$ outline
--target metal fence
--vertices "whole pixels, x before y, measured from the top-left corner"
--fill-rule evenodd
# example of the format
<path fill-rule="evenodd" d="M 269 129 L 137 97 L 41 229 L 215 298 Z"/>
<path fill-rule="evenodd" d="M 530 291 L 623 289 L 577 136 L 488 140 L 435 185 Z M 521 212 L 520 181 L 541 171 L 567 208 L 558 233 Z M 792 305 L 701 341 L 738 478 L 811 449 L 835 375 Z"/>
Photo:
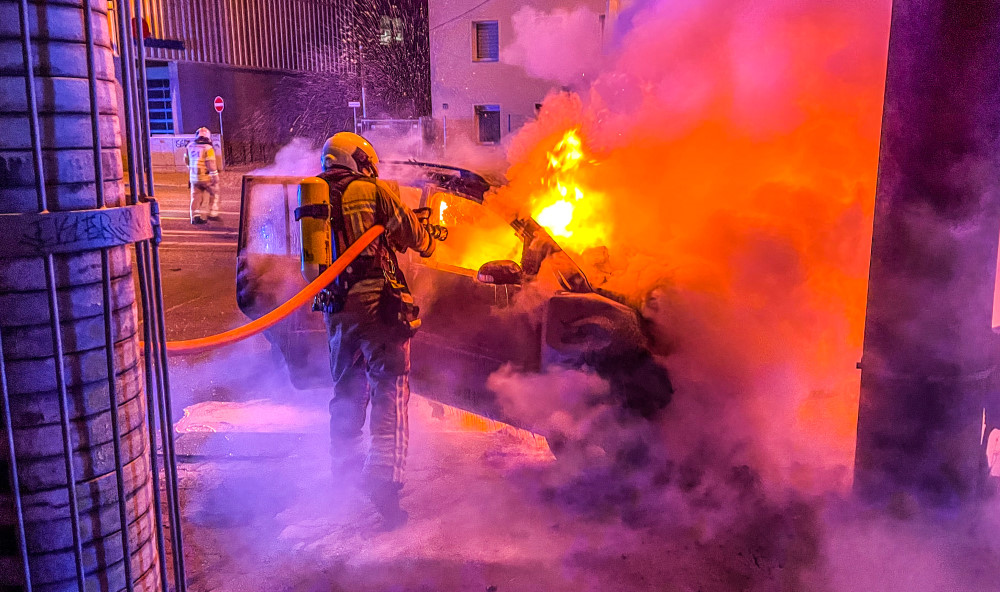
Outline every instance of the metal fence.
<path fill-rule="evenodd" d="M 143 44 L 125 24 L 143 17 L 142 2 L 122 2 L 116 23 L 121 55 L 124 134 L 120 137 L 107 10 L 99 1 L 77 4 L 0 0 L 0 13 L 19 16 L 16 26 L 0 29 L 0 47 L 11 94 L 0 99 L 0 117 L 24 127 L 24 135 L 13 134 L 0 140 L 6 159 L 23 164 L 5 182 L 0 219 L 0 499 L 0 590 L 171 590 L 184 591 L 186 587 L 160 274 L 158 217 L 149 158 L 149 124 L 145 104 Z M 121 152 L 127 153 L 128 191 L 123 188 Z M 134 275 L 138 274 L 139 300 L 135 302 Z M 166 503 L 161 503 L 161 469 Z"/>
<path fill-rule="evenodd" d="M 426 147 L 433 143 L 433 121 L 429 116 L 416 119 L 358 119 L 356 123 L 356 132 L 363 135 L 376 146 L 383 146 L 389 148 L 384 152 L 395 156 L 420 157 L 424 155 Z"/>

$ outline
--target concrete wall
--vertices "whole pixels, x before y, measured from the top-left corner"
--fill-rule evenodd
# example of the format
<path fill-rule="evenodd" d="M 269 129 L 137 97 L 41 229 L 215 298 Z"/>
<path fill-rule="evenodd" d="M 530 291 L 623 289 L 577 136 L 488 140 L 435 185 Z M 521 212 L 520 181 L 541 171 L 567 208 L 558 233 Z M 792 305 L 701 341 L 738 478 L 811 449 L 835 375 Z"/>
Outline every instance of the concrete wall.
<path fill-rule="evenodd" d="M 195 140 L 196 136 L 192 134 L 186 135 L 151 135 L 150 140 L 150 148 L 151 162 L 154 172 L 185 172 L 189 169 L 185 161 L 185 155 L 188 145 Z M 225 159 L 219 134 L 212 134 L 212 142 L 216 152 L 217 163 L 219 170 L 224 170 Z"/>
<path fill-rule="evenodd" d="M 461 137 L 476 143 L 478 134 L 475 117 L 475 104 L 500 104 L 502 137 L 515 130 L 536 116 L 536 107 L 550 91 L 561 86 L 558 81 L 530 76 L 523 67 L 504 62 L 505 49 L 513 40 L 512 15 L 526 5 L 540 12 L 550 13 L 558 9 L 572 10 L 583 6 L 599 15 L 608 13 L 608 0 L 533 0 L 523 3 L 489 2 L 477 8 L 478 0 L 429 0 L 431 69 L 433 116 L 440 134 L 446 116 L 449 145 Z M 478 62 L 473 59 L 474 21 L 498 20 L 501 58 L 499 62 Z M 601 45 L 601 36 L 578 39 L 580 46 Z"/>
<path fill-rule="evenodd" d="M 221 65 L 186 62 L 173 63 L 176 68 L 176 86 L 173 93 L 176 128 L 177 135 L 190 135 L 204 125 L 215 135 L 220 133 L 219 115 L 214 108 L 214 98 L 219 95 L 226 101 L 221 121 L 224 133 L 224 152 L 228 163 L 267 162 L 286 138 L 287 130 L 280 128 L 286 118 L 274 111 L 281 107 L 272 99 L 281 84 L 286 84 L 295 74 L 236 68 Z"/>
<path fill-rule="evenodd" d="M 276 88 L 287 75 L 281 73 L 240 69 L 218 65 L 187 62 L 177 63 L 177 102 L 175 109 L 180 134 L 192 134 L 201 126 L 207 127 L 214 133 L 219 133 L 219 118 L 214 108 L 213 102 L 216 95 L 225 98 L 225 108 L 222 115 L 223 124 L 229 134 L 239 135 L 241 122 L 248 121 L 260 105 L 267 105 Z"/>

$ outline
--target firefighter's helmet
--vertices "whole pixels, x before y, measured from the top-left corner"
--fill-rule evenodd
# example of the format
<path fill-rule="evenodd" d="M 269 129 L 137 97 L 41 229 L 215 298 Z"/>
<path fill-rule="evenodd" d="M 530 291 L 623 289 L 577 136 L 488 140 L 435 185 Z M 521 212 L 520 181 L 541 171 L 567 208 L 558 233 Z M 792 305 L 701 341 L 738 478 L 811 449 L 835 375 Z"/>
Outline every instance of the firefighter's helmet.
<path fill-rule="evenodd" d="M 378 157 L 372 145 L 364 138 L 357 134 L 349 132 L 339 132 L 327 140 L 323 148 L 322 164 L 325 171 L 333 166 L 344 166 L 356 172 L 372 177 L 378 177 Z"/>
<path fill-rule="evenodd" d="M 205 127 L 200 127 L 196 132 L 196 139 L 200 139 L 211 140 L 211 133 L 209 129 Z"/>

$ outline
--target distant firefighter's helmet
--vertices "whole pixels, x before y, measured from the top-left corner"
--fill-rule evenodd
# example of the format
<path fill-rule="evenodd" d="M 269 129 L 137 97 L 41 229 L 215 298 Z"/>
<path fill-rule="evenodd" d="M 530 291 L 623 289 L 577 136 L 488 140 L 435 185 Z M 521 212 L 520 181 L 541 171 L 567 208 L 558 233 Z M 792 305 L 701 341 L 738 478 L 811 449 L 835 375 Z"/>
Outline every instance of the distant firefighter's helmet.
<path fill-rule="evenodd" d="M 209 129 L 205 127 L 200 127 L 196 132 L 196 138 L 199 139 L 211 140 L 211 133 Z"/>
<path fill-rule="evenodd" d="M 378 177 L 378 157 L 372 145 L 362 136 L 349 132 L 339 132 L 327 140 L 323 148 L 322 163 L 324 171 L 334 166 L 344 166 L 356 172 L 372 177 Z"/>

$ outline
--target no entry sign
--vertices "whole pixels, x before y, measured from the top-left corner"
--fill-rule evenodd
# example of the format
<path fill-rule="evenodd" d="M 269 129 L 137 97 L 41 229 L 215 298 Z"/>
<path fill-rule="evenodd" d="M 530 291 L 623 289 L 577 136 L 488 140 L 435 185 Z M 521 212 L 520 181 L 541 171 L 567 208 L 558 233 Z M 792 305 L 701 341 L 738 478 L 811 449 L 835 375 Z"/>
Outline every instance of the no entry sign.
<path fill-rule="evenodd" d="M 217 96 L 214 100 L 214 108 L 218 113 L 222 113 L 224 109 L 224 101 L 221 96 Z"/>

